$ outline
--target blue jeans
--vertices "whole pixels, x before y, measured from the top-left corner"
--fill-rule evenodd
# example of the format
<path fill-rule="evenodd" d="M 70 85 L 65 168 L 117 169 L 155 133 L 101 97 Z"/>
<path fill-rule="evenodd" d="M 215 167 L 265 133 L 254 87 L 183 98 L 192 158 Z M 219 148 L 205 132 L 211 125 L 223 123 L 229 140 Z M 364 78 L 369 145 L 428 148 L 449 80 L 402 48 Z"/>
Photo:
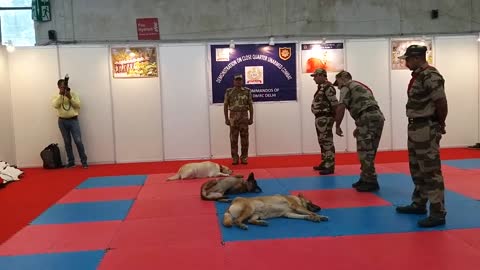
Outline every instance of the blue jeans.
<path fill-rule="evenodd" d="M 65 149 L 67 153 L 68 163 L 67 165 L 73 165 L 75 164 L 73 151 L 72 146 L 71 138 L 73 137 L 73 139 L 76 145 L 82 165 L 87 165 L 87 155 L 86 157 L 84 146 L 81 139 L 81 134 L 80 127 L 78 119 L 63 119 L 59 118 L 58 123 L 65 145 Z"/>

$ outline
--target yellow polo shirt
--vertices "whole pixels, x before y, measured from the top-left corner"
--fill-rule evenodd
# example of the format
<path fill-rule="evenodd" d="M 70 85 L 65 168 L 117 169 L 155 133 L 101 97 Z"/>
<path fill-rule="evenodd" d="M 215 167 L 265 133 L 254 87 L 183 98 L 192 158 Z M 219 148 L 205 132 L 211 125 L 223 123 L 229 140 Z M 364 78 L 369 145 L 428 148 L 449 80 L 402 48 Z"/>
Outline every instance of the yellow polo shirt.
<path fill-rule="evenodd" d="M 55 95 L 52 99 L 52 104 L 53 108 L 55 108 L 57 112 L 57 115 L 61 118 L 71 118 L 79 115 L 80 107 L 80 101 L 79 97 L 77 93 L 73 91 L 70 91 L 71 99 L 69 99 L 65 96 L 63 96 L 59 94 Z M 63 107 L 62 105 L 63 102 Z"/>

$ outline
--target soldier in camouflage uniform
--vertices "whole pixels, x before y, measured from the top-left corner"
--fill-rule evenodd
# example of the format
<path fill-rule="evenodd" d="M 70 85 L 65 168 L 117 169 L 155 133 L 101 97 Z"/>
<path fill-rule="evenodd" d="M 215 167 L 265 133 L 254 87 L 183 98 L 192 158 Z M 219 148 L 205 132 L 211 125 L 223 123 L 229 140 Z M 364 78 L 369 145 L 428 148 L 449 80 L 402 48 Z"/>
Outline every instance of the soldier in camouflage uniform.
<path fill-rule="evenodd" d="M 408 86 L 408 100 L 406 106 L 406 114 L 408 118 L 408 147 L 410 171 L 415 187 L 412 196 L 412 204 L 398 207 L 395 210 L 400 213 L 413 214 L 427 214 L 426 205 L 429 200 L 430 215 L 417 223 L 421 227 L 432 227 L 445 224 L 446 212 L 444 198 L 444 183 L 441 168 L 441 163 L 439 151 L 439 145 L 442 134 L 445 134 L 445 122 L 448 111 L 447 101 L 444 88 L 444 79 L 437 69 L 428 65 L 426 61 L 426 46 L 413 45 L 408 47 L 405 54 L 399 58 L 406 59 L 406 66 L 412 71 L 412 77 Z"/>
<path fill-rule="evenodd" d="M 315 117 L 315 125 L 319 144 L 321 151 L 321 163 L 317 166 L 312 167 L 316 170 L 319 170 L 321 175 L 325 175 L 334 173 L 335 161 L 335 149 L 333 139 L 333 132 L 332 132 L 334 121 L 334 109 L 338 102 L 335 89 L 331 83 L 327 79 L 327 72 L 320 68 L 315 70 L 311 75 L 318 86 L 317 91 L 315 92 L 311 107 L 311 110 Z"/>
<path fill-rule="evenodd" d="M 241 154 L 240 158 L 242 164 L 248 164 L 249 130 L 249 125 L 253 124 L 253 103 L 251 90 L 243 86 L 243 75 L 234 75 L 234 87 L 226 90 L 224 101 L 224 112 L 226 125 L 230 126 L 230 133 L 231 153 L 233 161 L 232 164 L 236 166 L 239 162 L 238 149 L 238 137 L 240 133 L 241 147 Z"/>
<path fill-rule="evenodd" d="M 357 151 L 361 166 L 361 176 L 359 180 L 352 185 L 357 191 L 362 192 L 374 191 L 379 189 L 374 163 L 375 158 L 381 137 L 385 119 L 370 88 L 360 82 L 352 80 L 352 76 L 346 71 L 342 71 L 336 75 L 336 80 L 334 84 L 340 89 L 340 99 L 339 104 L 336 109 L 335 122 L 336 120 L 336 134 L 343 137 L 343 132 L 340 126 L 345 113 L 345 109 L 349 109 L 350 114 L 355 121 L 356 127 L 353 134 L 357 142 Z"/>

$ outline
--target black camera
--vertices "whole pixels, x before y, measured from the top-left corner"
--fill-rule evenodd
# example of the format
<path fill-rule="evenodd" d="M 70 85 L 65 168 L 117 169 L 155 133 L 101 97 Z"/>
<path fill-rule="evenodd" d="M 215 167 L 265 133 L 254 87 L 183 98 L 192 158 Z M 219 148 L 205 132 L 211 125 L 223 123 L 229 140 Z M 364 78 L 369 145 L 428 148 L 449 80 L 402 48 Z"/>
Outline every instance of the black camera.
<path fill-rule="evenodd" d="M 69 76 L 70 75 L 66 74 L 64 79 L 64 83 L 65 89 L 66 91 L 70 91 L 70 89 L 68 85 L 69 80 Z"/>

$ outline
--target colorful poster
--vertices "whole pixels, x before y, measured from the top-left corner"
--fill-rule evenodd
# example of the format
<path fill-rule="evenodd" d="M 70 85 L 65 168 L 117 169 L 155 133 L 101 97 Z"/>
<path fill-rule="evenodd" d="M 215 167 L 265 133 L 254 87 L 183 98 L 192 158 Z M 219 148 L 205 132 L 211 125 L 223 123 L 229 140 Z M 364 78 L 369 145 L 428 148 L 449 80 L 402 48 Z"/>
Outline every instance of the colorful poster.
<path fill-rule="evenodd" d="M 271 46 L 266 44 L 253 44 L 237 45 L 232 49 L 227 45 L 211 45 L 212 99 L 214 103 L 223 103 L 226 89 L 232 87 L 234 75 L 241 74 L 244 79 L 244 86 L 251 89 L 254 102 L 280 101 L 297 100 L 296 69 L 296 43 L 286 43 Z"/>
<path fill-rule="evenodd" d="M 396 70 L 409 69 L 405 65 L 405 59 L 400 59 L 397 57 L 404 55 L 407 48 L 411 45 L 422 45 L 427 47 L 427 56 L 426 54 L 427 61 L 431 66 L 433 63 L 432 40 L 406 40 L 404 39 L 400 40 L 391 40 L 392 66 L 392 70 Z"/>
<path fill-rule="evenodd" d="M 119 47 L 111 49 L 112 68 L 113 78 L 137 78 L 158 77 L 157 58 L 156 47 Z"/>
<path fill-rule="evenodd" d="M 303 73 L 313 73 L 315 69 L 320 68 L 324 69 L 328 72 L 338 72 L 344 69 L 344 44 L 341 42 L 331 42 L 333 43 L 305 44 L 301 44 L 302 70 Z"/>

